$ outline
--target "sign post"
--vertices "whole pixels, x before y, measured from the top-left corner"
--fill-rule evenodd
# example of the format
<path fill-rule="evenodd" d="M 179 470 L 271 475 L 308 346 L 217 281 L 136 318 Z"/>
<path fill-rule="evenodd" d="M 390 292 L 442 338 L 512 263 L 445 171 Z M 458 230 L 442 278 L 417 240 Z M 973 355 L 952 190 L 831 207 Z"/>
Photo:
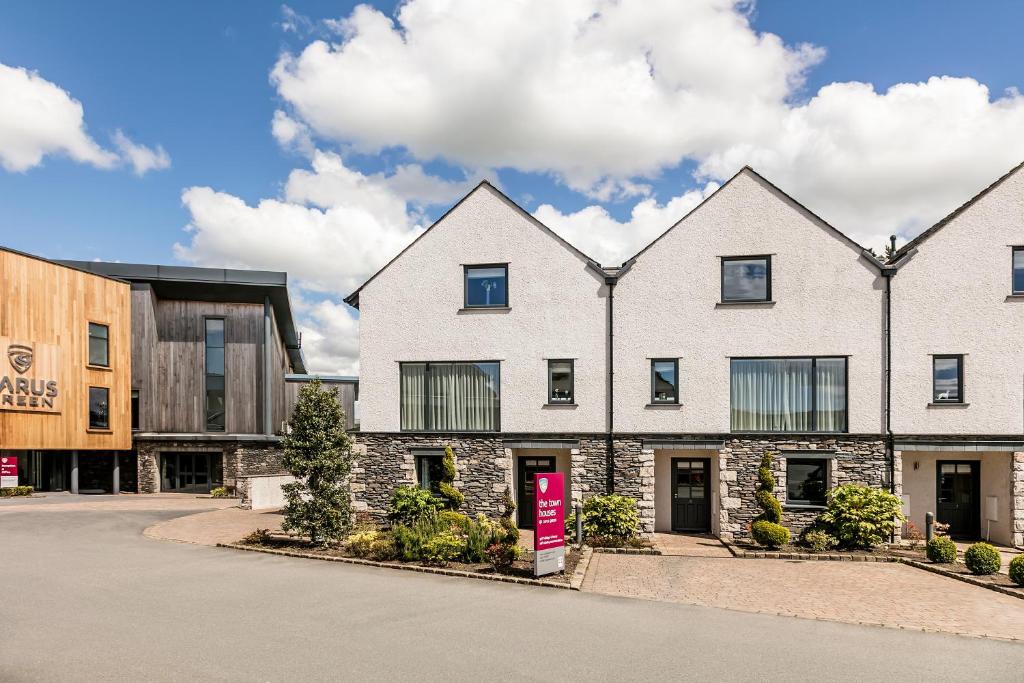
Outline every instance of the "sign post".
<path fill-rule="evenodd" d="M 534 575 L 540 576 L 561 571 L 565 568 L 564 528 L 565 520 L 564 493 L 564 475 L 560 473 L 537 473 L 535 477 L 534 517 L 535 521 L 534 540 Z"/>
<path fill-rule="evenodd" d="M 18 460 L 16 456 L 2 456 L 0 459 L 0 488 L 18 487 Z"/>

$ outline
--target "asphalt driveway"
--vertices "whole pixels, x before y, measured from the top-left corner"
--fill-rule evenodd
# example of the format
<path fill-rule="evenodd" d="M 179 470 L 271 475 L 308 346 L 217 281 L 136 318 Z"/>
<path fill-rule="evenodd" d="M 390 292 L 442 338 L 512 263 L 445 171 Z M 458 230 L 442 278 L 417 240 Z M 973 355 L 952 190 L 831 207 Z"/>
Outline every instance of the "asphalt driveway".
<path fill-rule="evenodd" d="M 0 622 L 0 677 L 4 680 L 207 680 L 386 679 L 685 679 L 890 680 L 896 678 L 1018 680 L 1024 661 L 1024 646 L 992 640 L 908 632 L 713 609 L 256 554 L 148 539 L 141 532 L 151 524 L 182 514 L 181 510 L 84 509 L 0 511 L 0 575 L 4 591 Z"/>

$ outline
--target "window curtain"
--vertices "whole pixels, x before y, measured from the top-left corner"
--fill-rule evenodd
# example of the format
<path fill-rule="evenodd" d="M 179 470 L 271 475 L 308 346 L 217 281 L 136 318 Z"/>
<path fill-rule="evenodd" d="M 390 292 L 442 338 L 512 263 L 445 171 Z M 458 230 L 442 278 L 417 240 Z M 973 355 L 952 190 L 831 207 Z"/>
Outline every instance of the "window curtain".
<path fill-rule="evenodd" d="M 841 432 L 846 430 L 846 399 L 847 395 L 846 378 L 846 359 L 818 359 L 815 364 L 816 396 L 817 431 L 830 432 Z"/>
<path fill-rule="evenodd" d="M 812 431 L 812 361 L 808 359 L 734 359 L 731 364 L 731 428 L 735 431 L 791 432 Z"/>
<path fill-rule="evenodd" d="M 403 364 L 401 388 L 402 430 L 453 431 L 499 431 L 500 388 L 499 367 L 497 363 L 431 363 L 427 364 Z"/>

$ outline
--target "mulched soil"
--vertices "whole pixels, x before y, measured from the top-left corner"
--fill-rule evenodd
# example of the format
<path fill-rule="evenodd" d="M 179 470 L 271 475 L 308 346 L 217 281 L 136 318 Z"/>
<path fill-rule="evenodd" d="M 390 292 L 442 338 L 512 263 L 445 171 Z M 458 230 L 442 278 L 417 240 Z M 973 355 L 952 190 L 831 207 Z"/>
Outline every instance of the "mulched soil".
<path fill-rule="evenodd" d="M 445 564 L 444 568 L 482 574 L 499 574 L 512 577 L 544 580 L 568 584 L 580 559 L 580 551 L 567 545 L 565 557 L 565 572 L 539 577 L 533 577 L 533 551 L 524 551 L 521 559 L 517 561 L 506 571 L 498 572 L 489 564 L 452 562 Z M 239 544 L 273 549 L 299 551 L 313 555 L 321 555 L 335 557 L 355 558 L 355 556 L 342 547 L 333 547 L 324 548 L 314 547 L 305 540 L 275 535 L 269 541 L 262 543 L 248 543 L 243 540 Z M 420 566 L 439 566 L 418 562 L 403 562 L 399 560 L 389 560 L 387 563 Z"/>

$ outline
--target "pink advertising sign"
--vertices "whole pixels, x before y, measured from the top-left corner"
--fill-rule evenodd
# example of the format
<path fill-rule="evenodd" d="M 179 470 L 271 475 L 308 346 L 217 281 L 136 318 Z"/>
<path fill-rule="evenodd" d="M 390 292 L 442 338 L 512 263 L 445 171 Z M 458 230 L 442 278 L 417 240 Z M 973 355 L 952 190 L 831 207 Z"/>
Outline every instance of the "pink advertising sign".
<path fill-rule="evenodd" d="M 565 564 L 564 556 L 565 492 L 563 473 L 537 473 L 535 477 L 534 517 L 535 521 L 534 546 L 534 567 L 535 577 L 564 570 Z"/>
<path fill-rule="evenodd" d="M 2 456 L 0 459 L 0 488 L 15 487 L 18 485 L 18 460 L 16 456 Z"/>

